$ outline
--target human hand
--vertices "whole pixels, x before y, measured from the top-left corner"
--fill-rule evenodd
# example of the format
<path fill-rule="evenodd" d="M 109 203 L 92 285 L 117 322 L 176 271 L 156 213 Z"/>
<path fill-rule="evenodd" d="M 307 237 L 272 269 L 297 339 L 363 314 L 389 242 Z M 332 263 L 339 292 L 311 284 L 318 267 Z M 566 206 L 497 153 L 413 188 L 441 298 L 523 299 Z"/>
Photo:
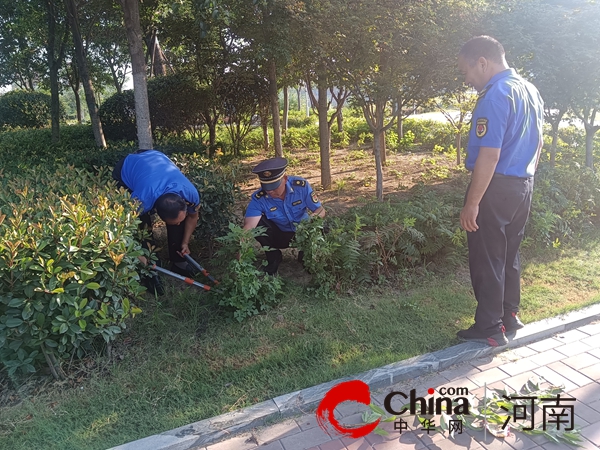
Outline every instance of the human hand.
<path fill-rule="evenodd" d="M 188 244 L 182 244 L 181 249 L 181 250 L 177 252 L 181 257 L 184 257 L 184 255 L 189 254 L 191 253 L 189 249 L 189 248 Z"/>
<path fill-rule="evenodd" d="M 138 256 L 138 259 L 142 264 L 147 265 L 148 262 L 146 257 L 142 256 Z"/>
<path fill-rule="evenodd" d="M 461 211 L 460 216 L 460 222 L 461 226 L 465 231 L 470 232 L 474 232 L 478 230 L 478 226 L 476 220 L 478 216 L 479 210 L 479 205 L 465 205 Z"/>

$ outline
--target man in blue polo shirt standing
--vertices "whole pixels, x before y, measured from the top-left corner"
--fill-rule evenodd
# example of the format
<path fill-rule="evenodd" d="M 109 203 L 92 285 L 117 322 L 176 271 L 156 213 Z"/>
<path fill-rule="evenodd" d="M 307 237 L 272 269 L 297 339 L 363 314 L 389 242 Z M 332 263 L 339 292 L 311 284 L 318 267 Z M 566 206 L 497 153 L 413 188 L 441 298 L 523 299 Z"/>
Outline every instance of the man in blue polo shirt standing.
<path fill-rule="evenodd" d="M 169 256 L 171 263 L 171 270 L 189 276 L 187 263 L 183 255 L 190 253 L 189 242 L 198 221 L 199 215 L 200 199 L 198 191 L 173 162 L 162 152 L 155 150 L 141 150 L 127 156 L 116 164 L 112 176 L 117 180 L 119 185 L 127 188 L 133 197 L 141 202 L 140 211 L 140 221 L 152 232 L 151 214 L 154 210 L 166 224 Z M 153 278 L 153 287 L 158 292 L 163 290 L 157 278 Z"/>
<path fill-rule="evenodd" d="M 471 280 L 477 302 L 474 326 L 456 333 L 461 340 L 486 342 L 493 347 L 508 344 L 505 334 L 524 327 L 517 315 L 520 303 L 520 270 L 519 249 L 531 205 L 534 175 L 542 148 L 543 102 L 537 89 L 507 65 L 503 45 L 489 36 L 478 36 L 465 43 L 459 53 L 458 66 L 465 78 L 465 83 L 475 88 L 480 93 L 473 114 L 465 165 L 472 175 L 460 216 L 461 227 L 467 231 Z"/>
<path fill-rule="evenodd" d="M 253 169 L 253 173 L 257 174 L 261 183 L 261 188 L 253 193 L 245 214 L 244 229 L 252 229 L 260 225 L 267 229 L 267 235 L 255 238 L 261 245 L 274 249 L 266 252 L 267 265 L 264 271 L 270 275 L 275 275 L 282 260 L 282 254 L 280 249 L 288 247 L 296 232 L 296 224 L 310 217 L 308 211 L 317 216 L 324 217 L 325 211 L 308 181 L 300 177 L 286 175 L 287 159 L 279 157 L 263 161 Z"/>

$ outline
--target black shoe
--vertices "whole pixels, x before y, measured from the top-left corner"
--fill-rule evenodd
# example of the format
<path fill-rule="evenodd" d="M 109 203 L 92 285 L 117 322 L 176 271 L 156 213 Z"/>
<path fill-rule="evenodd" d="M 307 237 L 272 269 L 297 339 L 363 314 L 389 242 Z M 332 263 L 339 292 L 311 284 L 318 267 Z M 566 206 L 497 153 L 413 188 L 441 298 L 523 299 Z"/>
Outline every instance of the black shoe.
<path fill-rule="evenodd" d="M 191 264 L 185 263 L 185 268 L 183 268 L 179 266 L 174 263 L 171 263 L 169 270 L 183 276 L 194 279 L 194 275 L 198 272 L 190 265 Z"/>
<path fill-rule="evenodd" d="M 297 257 L 297 261 L 300 263 L 304 266 L 304 253 L 303 251 L 299 251 Z"/>
<path fill-rule="evenodd" d="M 505 316 L 503 318 L 503 323 L 505 328 L 505 332 L 511 332 L 516 331 L 523 328 L 525 326 L 517 316 L 517 313 L 513 312 L 509 314 L 511 315 Z"/>
<path fill-rule="evenodd" d="M 283 259 L 282 252 L 278 250 L 276 251 L 272 251 L 267 254 L 267 258 L 268 264 L 262 269 L 269 275 L 276 275 L 278 271 L 278 268 Z"/>
<path fill-rule="evenodd" d="M 150 277 L 146 276 L 142 278 L 142 285 L 146 287 L 148 292 L 157 296 L 161 296 L 165 294 L 165 290 L 161 280 L 158 275 L 154 275 Z"/>
<path fill-rule="evenodd" d="M 469 329 L 459 331 L 456 336 L 461 340 L 465 341 L 482 342 L 494 347 L 508 345 L 508 340 L 504 333 L 505 330 L 503 325 L 486 330 L 482 330 L 476 327 L 476 325 L 472 325 Z"/>

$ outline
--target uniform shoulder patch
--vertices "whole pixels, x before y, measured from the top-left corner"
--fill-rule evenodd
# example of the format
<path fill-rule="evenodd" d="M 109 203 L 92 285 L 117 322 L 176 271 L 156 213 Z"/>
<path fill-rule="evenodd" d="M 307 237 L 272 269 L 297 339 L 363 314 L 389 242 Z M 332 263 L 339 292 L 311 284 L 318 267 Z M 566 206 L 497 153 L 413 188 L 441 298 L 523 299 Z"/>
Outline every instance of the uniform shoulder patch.
<path fill-rule="evenodd" d="M 311 198 L 314 203 L 319 203 L 319 201 L 316 193 L 313 191 L 311 194 Z"/>
<path fill-rule="evenodd" d="M 255 194 L 255 198 L 258 199 L 259 199 L 265 195 L 265 194 L 264 190 L 261 190 Z"/>
<path fill-rule="evenodd" d="M 487 132 L 488 128 L 488 119 L 486 118 L 478 118 L 476 122 L 476 135 L 479 139 L 485 136 Z"/>
<path fill-rule="evenodd" d="M 306 180 L 305 180 L 298 179 L 294 180 L 292 184 L 295 186 L 299 186 L 304 187 L 306 186 Z"/>

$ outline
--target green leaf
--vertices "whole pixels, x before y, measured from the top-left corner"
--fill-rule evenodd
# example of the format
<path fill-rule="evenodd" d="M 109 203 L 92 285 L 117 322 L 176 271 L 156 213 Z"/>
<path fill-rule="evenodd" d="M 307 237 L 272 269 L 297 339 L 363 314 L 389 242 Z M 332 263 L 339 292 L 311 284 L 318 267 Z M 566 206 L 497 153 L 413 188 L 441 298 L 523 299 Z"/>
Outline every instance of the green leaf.
<path fill-rule="evenodd" d="M 386 416 L 386 412 L 383 409 L 376 405 L 372 403 L 369 406 L 373 411 L 377 413 L 381 416 Z"/>
<path fill-rule="evenodd" d="M 383 436 L 388 436 L 389 433 L 383 429 L 377 427 L 373 432 L 378 435 Z"/>
<path fill-rule="evenodd" d="M 59 332 L 60 334 L 64 334 L 68 329 L 68 324 L 66 323 L 62 323 L 59 328 Z"/>
<path fill-rule="evenodd" d="M 91 282 L 85 285 L 86 288 L 93 290 L 99 289 L 102 286 L 96 282 Z"/>
<path fill-rule="evenodd" d="M 79 322 L 78 323 L 81 329 L 81 330 L 85 331 L 87 324 L 87 322 L 83 320 L 79 320 Z"/>
<path fill-rule="evenodd" d="M 23 322 L 23 320 L 19 318 L 9 318 L 6 322 L 6 326 L 9 328 L 14 328 L 20 326 Z"/>

